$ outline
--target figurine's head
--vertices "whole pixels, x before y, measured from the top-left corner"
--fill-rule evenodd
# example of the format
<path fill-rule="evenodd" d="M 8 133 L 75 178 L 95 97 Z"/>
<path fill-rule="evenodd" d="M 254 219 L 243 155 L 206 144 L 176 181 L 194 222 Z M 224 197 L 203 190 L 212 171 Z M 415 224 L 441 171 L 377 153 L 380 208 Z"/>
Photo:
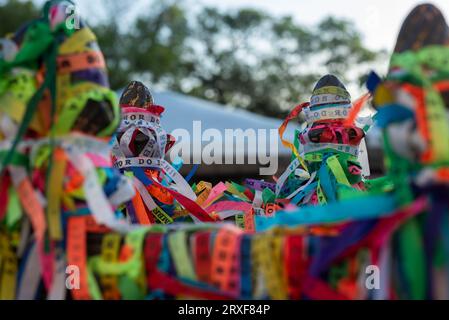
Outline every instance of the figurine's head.
<path fill-rule="evenodd" d="M 299 139 L 304 149 L 305 154 L 328 150 L 335 150 L 339 152 L 352 154 L 357 157 L 358 147 L 365 134 L 363 130 L 355 126 L 349 126 L 345 125 L 345 121 L 348 117 L 352 106 L 350 94 L 340 80 L 335 75 L 326 75 L 319 80 L 314 89 L 309 106 L 303 110 L 307 124 L 306 129 L 300 133 Z"/>
<path fill-rule="evenodd" d="M 163 158 L 174 142 L 171 136 L 167 134 L 161 127 L 160 122 L 160 118 L 165 109 L 161 106 L 154 104 L 153 97 L 149 90 L 143 83 L 136 81 L 132 81 L 125 89 L 120 99 L 120 104 L 122 111 L 122 121 L 117 133 L 117 144 L 114 149 L 114 156 L 118 158 L 124 157 L 129 158 L 143 157 L 144 158 Z"/>
<path fill-rule="evenodd" d="M 0 72 L 5 90 L 0 90 L 0 99 L 2 106 L 2 111 L 19 124 L 28 112 L 32 117 L 27 126 L 27 134 L 36 137 L 48 136 L 53 122 L 53 133 L 57 136 L 63 136 L 75 131 L 99 137 L 108 137 L 114 132 L 119 122 L 119 110 L 115 93 L 109 87 L 105 61 L 94 34 L 75 13 L 74 9 L 66 10 L 74 4 L 70 1 L 62 1 L 52 0 L 45 4 L 42 17 L 26 24 L 11 39 L 16 47 L 15 51 L 10 49 L 0 60 Z M 16 94 L 18 83 L 27 89 L 24 94 Z M 35 102 L 30 98 L 35 95 L 41 98 Z M 3 103 L 5 99 L 9 102 L 14 98 L 14 103 Z"/>

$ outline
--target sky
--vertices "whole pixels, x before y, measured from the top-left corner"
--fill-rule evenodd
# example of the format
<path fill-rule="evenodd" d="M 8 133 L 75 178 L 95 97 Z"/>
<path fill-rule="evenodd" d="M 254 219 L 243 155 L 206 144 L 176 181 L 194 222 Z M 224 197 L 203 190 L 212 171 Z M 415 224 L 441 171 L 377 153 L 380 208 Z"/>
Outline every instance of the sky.
<path fill-rule="evenodd" d="M 280 16 L 285 15 L 291 15 L 299 23 L 307 25 L 313 25 L 329 15 L 350 19 L 354 22 L 364 37 L 364 42 L 367 47 L 378 50 L 383 49 L 392 51 L 402 22 L 413 7 L 427 1 L 411 0 L 184 0 L 193 10 L 205 5 L 217 7 L 226 10 L 247 7 L 258 8 L 270 13 Z M 91 13 L 95 0 L 74 0 L 80 7 L 81 14 Z M 449 0 L 434 0 L 430 2 L 438 6 L 449 20 Z M 129 9 L 135 11 L 150 10 L 151 0 L 140 0 L 138 6 Z M 34 0 L 39 4 L 45 0 Z"/>
<path fill-rule="evenodd" d="M 416 0 L 190 0 L 191 4 L 208 5 L 227 10 L 245 7 L 258 8 L 278 16 L 291 15 L 298 23 L 312 26 L 316 24 L 326 17 L 331 15 L 336 17 L 345 18 L 353 21 L 363 37 L 363 42 L 366 47 L 375 50 L 386 50 L 392 52 L 396 43 L 396 39 L 403 21 L 415 6 L 424 3 L 432 3 L 441 9 L 449 22 L 449 0 L 420 1 Z M 388 59 L 371 64 L 370 69 L 374 70 L 383 75 L 388 69 Z M 348 89 L 356 96 L 362 95 L 364 89 L 353 83 L 348 85 Z"/>
<path fill-rule="evenodd" d="M 323 18 L 330 15 L 347 18 L 353 21 L 364 36 L 364 40 L 365 45 L 372 49 L 386 49 L 392 51 L 402 22 L 415 5 L 425 2 L 414 0 L 202 0 L 198 1 L 192 0 L 192 3 L 199 2 L 206 5 L 210 5 L 225 9 L 231 9 L 245 7 L 252 7 L 259 8 L 277 15 L 291 15 L 295 18 L 297 22 L 312 25 L 318 22 Z M 449 20 L 449 0 L 434 0 L 430 2 L 438 6 Z"/>
<path fill-rule="evenodd" d="M 298 23 L 310 26 L 314 25 L 326 17 L 331 15 L 353 21 L 363 37 L 364 45 L 372 50 L 385 50 L 389 53 L 393 50 L 400 27 L 407 14 L 417 5 L 426 2 L 431 2 L 440 8 L 449 21 L 449 0 L 420 1 L 416 0 L 182 0 L 194 11 L 199 10 L 203 6 L 212 6 L 227 10 L 249 7 L 261 9 L 278 16 L 291 15 Z M 139 4 L 129 10 L 131 17 L 146 10 L 150 10 L 150 3 L 155 0 L 139 0 Z M 91 11 L 97 2 L 92 0 L 74 0 L 79 5 L 82 16 Z M 372 66 L 380 72 L 387 72 L 388 61 Z M 39 2 L 45 0 L 35 0 Z"/>

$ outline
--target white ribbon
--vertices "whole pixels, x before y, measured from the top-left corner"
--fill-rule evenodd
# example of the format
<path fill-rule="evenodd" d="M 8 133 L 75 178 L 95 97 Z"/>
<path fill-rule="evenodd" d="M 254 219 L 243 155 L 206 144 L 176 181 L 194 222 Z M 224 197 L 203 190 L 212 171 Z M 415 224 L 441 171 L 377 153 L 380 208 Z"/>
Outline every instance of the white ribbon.
<path fill-rule="evenodd" d="M 320 144 L 309 143 L 305 145 L 304 144 L 304 148 L 303 153 L 306 154 L 320 151 L 328 149 L 332 149 L 341 152 L 345 153 L 358 157 L 359 151 L 359 147 L 337 144 L 326 143 Z"/>
<path fill-rule="evenodd" d="M 120 220 L 116 218 L 110 202 L 108 200 L 99 182 L 96 169 L 92 162 L 88 157 L 72 147 L 66 150 L 71 160 L 71 162 L 74 166 L 84 177 L 84 182 L 83 186 L 87 204 L 95 219 L 99 224 L 103 224 L 108 227 L 114 230 L 125 233 L 135 229 L 137 227 L 131 225 L 124 220 Z"/>
<path fill-rule="evenodd" d="M 299 159 L 297 158 L 291 162 L 286 170 L 279 178 L 276 184 L 275 193 L 277 197 L 280 193 L 282 189 L 282 188 L 290 175 L 299 167 L 300 163 Z"/>
<path fill-rule="evenodd" d="M 341 105 L 329 107 L 318 108 L 314 109 L 310 108 L 305 108 L 304 111 L 306 118 L 307 123 L 310 124 L 314 123 L 318 121 L 329 120 L 346 119 L 349 115 L 350 109 L 352 108 L 352 104 L 347 104 L 345 105 Z"/>
<path fill-rule="evenodd" d="M 299 188 L 293 193 L 287 197 L 288 200 L 292 199 L 299 193 L 308 187 L 314 180 L 317 174 L 317 172 L 313 172 L 309 179 L 307 183 Z"/>

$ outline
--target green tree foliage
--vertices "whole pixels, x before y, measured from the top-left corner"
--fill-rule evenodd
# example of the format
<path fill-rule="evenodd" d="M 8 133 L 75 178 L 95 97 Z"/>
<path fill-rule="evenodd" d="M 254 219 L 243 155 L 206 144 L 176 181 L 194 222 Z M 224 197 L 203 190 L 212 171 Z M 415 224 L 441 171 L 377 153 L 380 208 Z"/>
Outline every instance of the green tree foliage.
<path fill-rule="evenodd" d="M 298 102 L 309 98 L 309 93 L 315 81 L 325 72 L 335 73 L 343 79 L 348 80 L 348 70 L 354 70 L 358 66 L 375 60 L 379 53 L 371 51 L 362 45 L 362 37 L 351 22 L 331 17 L 325 19 L 315 27 L 308 28 L 295 22 L 292 17 L 279 18 L 251 9 L 242 9 L 238 11 L 222 13 L 212 8 L 206 8 L 198 17 L 198 23 L 194 30 L 193 36 L 203 46 L 202 55 L 196 55 L 196 69 L 190 74 L 197 85 L 187 93 L 211 99 L 221 103 L 227 103 L 243 107 L 253 111 L 272 116 L 282 116 Z M 318 69 L 310 66 L 323 66 Z"/>
<path fill-rule="evenodd" d="M 131 23 L 124 23 L 128 18 L 128 9 L 133 6 L 133 1 L 103 1 L 106 12 L 106 18 L 102 19 L 99 23 L 92 19 L 88 20 L 93 27 L 108 63 L 109 74 L 112 87 L 117 88 L 125 87 L 128 81 L 137 77 L 154 84 L 163 84 L 168 88 L 178 89 L 178 85 L 189 72 L 188 63 L 184 57 L 188 49 L 186 42 L 189 36 L 190 30 L 187 20 L 186 13 L 182 7 L 162 1 L 156 1 L 150 6 L 151 10 L 132 18 Z"/>
<path fill-rule="evenodd" d="M 282 117 L 297 103 L 307 99 L 312 85 L 324 72 L 333 72 L 345 80 L 355 83 L 365 70 L 359 67 L 376 60 L 380 54 L 367 49 L 363 44 L 361 34 L 350 21 L 329 17 L 312 27 L 307 27 L 297 23 L 291 16 L 277 17 L 255 9 L 242 9 L 224 12 L 215 8 L 207 7 L 194 10 L 181 1 L 167 0 L 157 0 L 143 2 L 126 0 L 116 1 L 105 0 L 92 4 L 92 10 L 102 11 L 105 18 L 99 19 L 97 14 L 86 19 L 93 27 L 106 58 L 112 87 L 119 89 L 132 79 L 137 78 L 158 86 L 225 104 L 232 105 L 270 116 Z M 27 19 L 35 10 L 31 3 L 12 0 L 0 8 L 1 32 Z M 4 7 L 12 13 L 8 23 L 3 23 Z M 144 9 L 131 14 L 129 9 L 137 7 Z"/>
<path fill-rule="evenodd" d="M 26 22 L 39 16 L 39 10 L 32 1 L 6 0 L 0 0 L 0 37 L 10 33 L 14 33 L 20 26 Z"/>

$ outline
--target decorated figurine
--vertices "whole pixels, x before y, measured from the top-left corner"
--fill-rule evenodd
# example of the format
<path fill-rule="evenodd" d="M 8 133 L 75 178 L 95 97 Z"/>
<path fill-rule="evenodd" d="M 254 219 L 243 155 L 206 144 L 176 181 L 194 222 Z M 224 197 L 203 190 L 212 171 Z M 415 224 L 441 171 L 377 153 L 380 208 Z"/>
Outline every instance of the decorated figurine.
<path fill-rule="evenodd" d="M 445 84 L 448 73 L 445 61 L 449 56 L 448 45 L 448 28 L 440 11 L 432 5 L 422 5 L 415 8 L 406 19 L 399 35 L 395 52 L 392 56 L 390 70 L 384 81 L 374 73 L 369 77 L 367 85 L 372 94 L 372 102 L 377 111 L 375 118 L 376 125 L 382 129 L 387 168 L 387 175 L 379 179 L 368 181 L 369 189 L 365 193 L 347 192 L 344 199 L 322 207 L 310 208 L 305 207 L 281 212 L 271 219 L 257 217 L 256 225 L 259 231 L 281 226 L 292 228 L 327 223 L 337 227 L 338 231 L 335 236 L 310 240 L 312 251 L 310 273 L 331 282 L 337 290 L 353 297 L 360 297 L 362 287 L 355 285 L 357 276 L 362 274 L 365 265 L 375 266 L 384 281 L 379 290 L 370 293 L 364 298 L 383 299 L 425 299 L 446 298 L 444 282 L 439 280 L 447 275 L 447 222 L 448 218 L 447 196 L 449 192 L 447 181 L 449 123 L 446 113 Z M 361 260 L 351 260 L 364 252 L 370 255 Z M 419 30 L 419 36 L 409 30 Z M 350 112 L 353 118 L 357 112 Z"/>
<path fill-rule="evenodd" d="M 280 128 L 281 138 L 287 124 L 300 115 L 305 119 L 306 127 L 302 130 L 297 130 L 294 145 L 288 142 L 282 141 L 294 151 L 294 160 L 283 174 L 277 181 L 276 194 L 281 198 L 287 197 L 293 205 L 315 205 L 338 201 L 341 190 L 347 188 L 364 189 L 362 174 L 362 168 L 358 158 L 360 144 L 362 143 L 369 126 L 348 124 L 347 119 L 352 109 L 351 96 L 339 79 L 332 75 L 326 75 L 319 80 L 314 89 L 310 102 L 299 105 L 292 112 Z"/>
<path fill-rule="evenodd" d="M 368 80 L 368 86 L 373 96 L 373 103 L 377 110 L 377 124 L 383 131 L 386 158 L 387 174 L 391 187 L 396 193 L 401 206 L 409 205 L 416 199 L 422 198 L 430 203 L 424 214 L 407 222 L 396 234 L 392 246 L 394 256 L 393 265 L 403 275 L 397 279 L 397 296 L 406 299 L 424 299 L 449 298 L 441 295 L 443 285 L 436 276 L 447 271 L 449 222 L 447 197 L 449 193 L 449 142 L 448 100 L 449 84 L 449 28 L 441 11 L 431 4 L 416 6 L 403 23 L 390 64 L 388 76 L 383 80 L 373 73 Z"/>
<path fill-rule="evenodd" d="M 51 298 L 65 298 L 65 265 L 76 265 L 82 268 L 87 252 L 85 243 L 88 224 L 92 221 L 121 231 L 128 230 L 129 226 L 122 218 L 118 206 L 132 197 L 134 192 L 127 179 L 111 166 L 109 140 L 119 123 L 119 110 L 115 94 L 109 87 L 104 58 L 92 32 L 81 20 L 79 28 L 66 24 L 66 7 L 73 4 L 68 1 L 48 1 L 45 6 L 42 17 L 28 24 L 10 39 L 3 42 L 3 53 L 0 62 L 1 83 L 0 96 L 0 127 L 2 139 L 0 185 L 2 197 L 0 204 L 0 220 L 5 221 L 0 226 L 1 253 L 0 298 L 32 299 L 44 292 Z M 19 268 L 24 271 L 19 278 L 15 273 Z M 84 293 L 74 291 L 75 295 Z"/>
<path fill-rule="evenodd" d="M 152 224 L 156 222 L 164 224 L 173 223 L 176 218 L 176 213 L 186 209 L 188 214 L 196 221 L 210 222 L 215 220 L 195 202 L 198 197 L 179 172 L 164 159 L 166 154 L 174 144 L 174 139 L 164 131 L 161 125 L 161 116 L 165 107 L 155 105 L 152 96 L 147 87 L 140 82 L 133 81 L 125 89 L 120 100 L 120 105 L 122 109 L 122 121 L 117 133 L 116 142 L 113 149 L 113 159 L 115 166 L 134 179 L 134 185 L 137 191 L 135 196 L 126 208 L 127 214 L 133 222 L 143 224 Z"/>
<path fill-rule="evenodd" d="M 363 138 L 365 129 L 353 124 L 358 112 L 368 96 L 351 106 L 350 96 L 336 77 L 326 76 L 318 84 L 310 103 L 297 106 L 280 129 L 281 137 L 288 122 L 303 112 L 308 121 L 307 128 L 299 134 L 297 147 L 284 141 L 293 151 L 295 158 L 287 173 L 279 178 L 276 185 L 252 180 L 244 187 L 231 183 L 210 184 L 204 181 L 190 186 L 164 158 L 173 141 L 159 125 L 163 108 L 155 104 L 147 88 L 139 82 L 131 82 L 121 98 L 122 119 L 120 124 L 118 105 L 107 86 L 103 61 L 93 36 L 83 24 L 75 31 L 63 23 L 66 2 L 52 1 L 46 5 L 44 17 L 23 29 L 3 47 L 0 63 L 0 129 L 1 133 L 0 220 L 0 299 L 65 299 L 68 292 L 73 299 L 328 299 L 348 299 L 445 298 L 438 276 L 447 276 L 449 223 L 447 198 L 449 122 L 446 116 L 448 29 L 440 12 L 433 5 L 418 6 L 405 21 L 386 80 L 372 74 L 367 84 L 377 111 L 376 122 L 383 130 L 388 174 L 379 180 L 363 181 L 354 151 Z M 113 161 L 123 174 L 112 168 L 109 138 L 121 123 L 114 140 Z M 232 217 L 243 222 L 243 229 L 220 221 Z M 178 218 L 184 219 L 187 214 L 194 223 L 176 223 Z M 271 202 L 284 208 L 267 208 Z M 410 32 L 415 25 L 421 33 Z M 256 308 L 254 314 L 263 312 Z"/>

